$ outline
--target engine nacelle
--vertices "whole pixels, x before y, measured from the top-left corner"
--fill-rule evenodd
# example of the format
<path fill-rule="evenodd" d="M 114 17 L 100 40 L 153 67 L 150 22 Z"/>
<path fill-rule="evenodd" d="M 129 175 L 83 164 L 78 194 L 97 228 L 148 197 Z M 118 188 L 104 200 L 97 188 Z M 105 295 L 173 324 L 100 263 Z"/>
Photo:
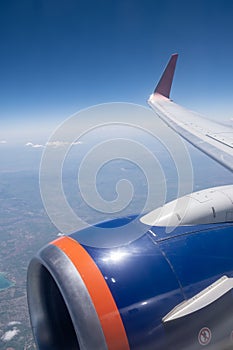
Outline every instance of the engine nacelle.
<path fill-rule="evenodd" d="M 28 299 L 32 328 L 37 346 L 39 350 L 82 349 L 115 349 L 119 350 L 134 349 L 152 350 L 159 349 L 195 349 L 210 348 L 222 341 L 232 345 L 233 315 L 232 283 L 233 269 L 233 227 L 231 223 L 176 227 L 169 235 L 163 227 L 150 227 L 142 237 L 121 247 L 113 248 L 96 248 L 78 244 L 78 233 L 62 237 L 43 248 L 31 262 L 28 271 Z M 141 224 L 140 220 L 135 220 L 134 230 Z M 114 220 L 110 225 L 119 226 L 118 220 Z M 85 228 L 87 236 L 91 228 Z"/>

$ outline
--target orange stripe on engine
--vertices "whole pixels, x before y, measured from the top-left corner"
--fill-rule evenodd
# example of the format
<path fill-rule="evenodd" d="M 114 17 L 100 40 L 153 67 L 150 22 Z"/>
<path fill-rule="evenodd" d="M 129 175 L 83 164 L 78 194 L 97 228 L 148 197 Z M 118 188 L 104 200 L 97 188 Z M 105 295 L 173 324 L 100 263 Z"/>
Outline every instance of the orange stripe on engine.
<path fill-rule="evenodd" d="M 60 248 L 69 258 L 79 272 L 87 288 L 97 313 L 99 318 L 106 341 L 109 350 L 129 350 L 130 348 L 124 326 L 120 315 L 110 290 L 102 274 L 92 258 L 82 246 L 75 240 L 66 236 L 53 241 L 52 244 Z"/>

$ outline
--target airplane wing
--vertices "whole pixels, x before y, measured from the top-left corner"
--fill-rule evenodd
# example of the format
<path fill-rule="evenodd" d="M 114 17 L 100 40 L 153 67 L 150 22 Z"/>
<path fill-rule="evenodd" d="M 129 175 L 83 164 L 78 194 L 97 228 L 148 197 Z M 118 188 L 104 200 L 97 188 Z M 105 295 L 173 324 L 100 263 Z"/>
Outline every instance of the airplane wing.
<path fill-rule="evenodd" d="M 148 99 L 148 103 L 154 111 L 167 125 L 197 148 L 228 169 L 233 171 L 233 127 L 222 125 L 216 122 L 204 118 L 195 112 L 189 110 L 173 102 L 169 97 L 178 55 L 172 55 L 160 80 L 153 93 Z"/>

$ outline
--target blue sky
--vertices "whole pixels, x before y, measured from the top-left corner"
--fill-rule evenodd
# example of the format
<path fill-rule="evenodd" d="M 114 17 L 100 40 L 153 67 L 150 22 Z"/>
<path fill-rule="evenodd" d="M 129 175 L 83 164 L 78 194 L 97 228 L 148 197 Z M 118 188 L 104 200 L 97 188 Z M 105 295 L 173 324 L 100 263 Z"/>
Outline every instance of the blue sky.
<path fill-rule="evenodd" d="M 0 76 L 0 105 L 1 125 L 0 140 L 12 137 L 19 137 L 25 130 L 32 135 L 31 139 L 44 130 L 54 127 L 65 118 L 83 108 L 104 102 L 119 101 L 131 102 L 146 105 L 146 99 L 154 87 L 171 53 L 180 53 L 173 89 L 172 97 L 177 102 L 215 118 L 226 119 L 233 116 L 233 2 L 229 0 L 200 0 L 190 1 L 176 0 L 121 0 L 117 1 L 105 0 L 67 0 L 9 0 L 0 2 L 0 31 L 1 35 Z"/>

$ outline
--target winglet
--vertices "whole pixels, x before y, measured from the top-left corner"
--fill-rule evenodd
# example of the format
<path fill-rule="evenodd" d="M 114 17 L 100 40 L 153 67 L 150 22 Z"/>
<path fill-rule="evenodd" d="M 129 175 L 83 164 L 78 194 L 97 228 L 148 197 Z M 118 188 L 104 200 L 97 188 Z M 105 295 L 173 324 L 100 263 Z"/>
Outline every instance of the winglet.
<path fill-rule="evenodd" d="M 178 54 L 173 54 L 170 59 L 161 77 L 159 82 L 154 91 L 154 93 L 157 93 L 169 98 L 171 87 L 175 70 Z"/>

